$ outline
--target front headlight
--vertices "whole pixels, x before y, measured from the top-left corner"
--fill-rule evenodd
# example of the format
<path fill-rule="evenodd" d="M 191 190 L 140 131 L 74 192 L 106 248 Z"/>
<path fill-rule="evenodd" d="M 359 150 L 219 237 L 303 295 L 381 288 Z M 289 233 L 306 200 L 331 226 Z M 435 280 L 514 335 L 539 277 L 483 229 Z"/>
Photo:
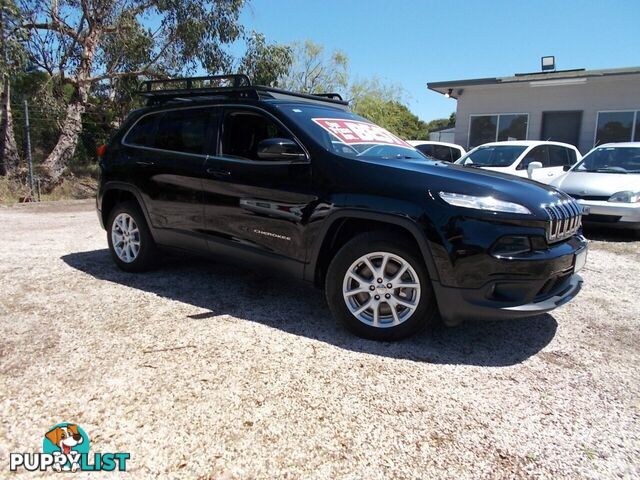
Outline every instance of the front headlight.
<path fill-rule="evenodd" d="M 622 192 L 617 192 L 612 195 L 608 200 L 610 202 L 633 203 L 640 202 L 640 192 L 624 191 L 620 191 Z"/>
<path fill-rule="evenodd" d="M 446 192 L 440 192 L 439 195 L 444 201 L 451 205 L 466 208 L 499 212 L 523 214 L 531 214 L 530 210 L 525 206 L 515 203 L 499 200 L 489 196 L 475 196 Z"/>

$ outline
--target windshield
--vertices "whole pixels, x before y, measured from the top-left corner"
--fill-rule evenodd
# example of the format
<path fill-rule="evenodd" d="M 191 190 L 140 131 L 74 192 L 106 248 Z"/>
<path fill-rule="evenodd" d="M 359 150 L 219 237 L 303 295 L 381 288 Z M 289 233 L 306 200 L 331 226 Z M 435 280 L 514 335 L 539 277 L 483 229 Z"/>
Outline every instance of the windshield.
<path fill-rule="evenodd" d="M 492 146 L 480 146 L 470 152 L 454 163 L 471 166 L 490 167 L 507 167 L 513 164 L 518 157 L 526 150 L 527 146 L 502 145 L 496 145 Z"/>
<path fill-rule="evenodd" d="M 363 158 L 420 160 L 424 161 L 433 160 L 420 152 L 403 140 L 384 129 L 353 113 L 320 106 L 290 105 L 280 105 L 282 112 L 315 139 L 327 150 L 342 156 Z"/>
<path fill-rule="evenodd" d="M 573 170 L 579 172 L 620 173 L 618 174 L 640 173 L 640 148 L 636 147 L 601 147 L 592 151 L 583 158 L 583 160 L 576 165 Z"/>

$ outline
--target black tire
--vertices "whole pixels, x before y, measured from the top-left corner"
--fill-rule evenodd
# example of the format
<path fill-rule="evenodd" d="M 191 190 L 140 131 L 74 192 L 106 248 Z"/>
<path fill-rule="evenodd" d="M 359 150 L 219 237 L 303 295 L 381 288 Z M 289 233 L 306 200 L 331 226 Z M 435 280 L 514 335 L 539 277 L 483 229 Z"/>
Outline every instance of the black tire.
<path fill-rule="evenodd" d="M 117 266 L 121 269 L 128 272 L 143 272 L 151 269 L 156 265 L 159 251 L 151 234 L 144 216 L 136 202 L 128 201 L 115 205 L 109 214 L 107 224 L 107 236 L 109 248 L 113 259 Z M 139 251 L 133 260 L 129 262 L 123 261 L 117 254 L 113 244 L 112 235 L 112 231 L 116 218 L 121 214 L 127 214 L 134 220 L 139 232 L 137 238 L 140 244 Z"/>
<path fill-rule="evenodd" d="M 426 267 L 419 253 L 409 242 L 392 235 L 381 232 L 371 232 L 359 235 L 347 242 L 337 253 L 331 262 L 326 276 L 325 291 L 328 304 L 335 318 L 354 334 L 364 338 L 376 340 L 398 340 L 414 334 L 434 320 L 437 310 L 437 304 Z M 398 325 L 383 327 L 375 327 L 360 320 L 350 311 L 343 295 L 343 286 L 347 272 L 358 259 L 373 252 L 387 252 L 397 256 L 406 261 L 417 275 L 420 287 L 420 297 L 414 312 Z M 391 290 L 396 294 L 399 290 Z M 387 303 L 387 308 L 393 308 Z"/>

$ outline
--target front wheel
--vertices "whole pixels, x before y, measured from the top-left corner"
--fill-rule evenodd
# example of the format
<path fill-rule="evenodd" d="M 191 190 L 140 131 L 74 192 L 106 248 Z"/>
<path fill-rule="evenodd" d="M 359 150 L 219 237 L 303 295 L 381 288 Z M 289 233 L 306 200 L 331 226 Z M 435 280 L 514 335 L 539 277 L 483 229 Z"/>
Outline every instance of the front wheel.
<path fill-rule="evenodd" d="M 115 262 L 122 270 L 130 272 L 139 272 L 148 270 L 154 266 L 157 258 L 157 248 L 143 215 L 138 206 L 133 202 L 126 202 L 116 205 L 110 213 L 107 225 L 107 233 L 109 248 Z"/>
<path fill-rule="evenodd" d="M 414 334 L 434 318 L 437 309 L 435 299 L 426 268 L 419 255 L 411 245 L 389 235 L 381 233 L 368 233 L 357 236 L 345 244 L 338 252 L 330 264 L 326 281 L 326 294 L 330 309 L 336 318 L 348 329 L 357 335 L 366 338 L 380 340 L 397 340 Z"/>

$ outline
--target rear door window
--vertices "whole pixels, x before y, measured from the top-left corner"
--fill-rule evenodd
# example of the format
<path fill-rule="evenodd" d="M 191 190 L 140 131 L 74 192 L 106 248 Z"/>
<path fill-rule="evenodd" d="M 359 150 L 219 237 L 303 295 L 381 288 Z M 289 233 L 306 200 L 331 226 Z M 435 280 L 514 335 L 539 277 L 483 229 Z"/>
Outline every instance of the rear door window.
<path fill-rule="evenodd" d="M 211 109 L 199 108 L 192 108 L 169 111 L 165 112 L 159 120 L 154 143 L 154 148 L 171 151 L 192 154 L 206 154 L 208 149 L 209 142 L 212 134 L 209 130 L 209 123 L 211 116 Z"/>
<path fill-rule="evenodd" d="M 517 169 L 527 169 L 528 165 L 533 162 L 540 162 L 543 168 L 549 167 L 549 156 L 547 147 L 548 146 L 544 145 L 535 147 L 528 153 L 518 166 Z"/>
<path fill-rule="evenodd" d="M 447 146 L 439 145 L 435 145 L 434 148 L 434 154 L 435 158 L 436 158 L 443 161 L 451 162 L 452 160 L 451 153 L 451 149 Z"/>
<path fill-rule="evenodd" d="M 434 157 L 434 152 L 433 145 L 427 145 L 419 145 L 415 147 L 418 150 L 424 154 L 430 157 Z"/>
<path fill-rule="evenodd" d="M 554 167 L 562 167 L 570 164 L 569 161 L 568 150 L 564 147 L 553 145 L 548 145 L 549 157 L 549 166 Z"/>

